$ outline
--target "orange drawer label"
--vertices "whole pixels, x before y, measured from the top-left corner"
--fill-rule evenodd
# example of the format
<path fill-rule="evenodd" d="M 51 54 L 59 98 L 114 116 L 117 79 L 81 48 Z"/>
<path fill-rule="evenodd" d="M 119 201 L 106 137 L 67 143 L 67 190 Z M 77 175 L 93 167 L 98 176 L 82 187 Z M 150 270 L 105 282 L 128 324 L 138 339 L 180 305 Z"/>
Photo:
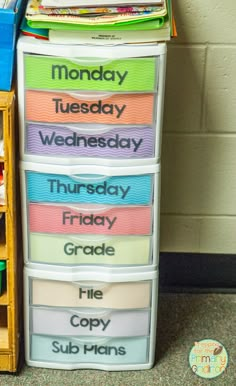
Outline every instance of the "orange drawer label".
<path fill-rule="evenodd" d="M 88 94 L 82 98 L 73 93 L 70 94 L 30 90 L 26 92 L 26 119 L 32 121 L 57 123 L 74 122 L 120 124 L 153 124 L 155 94 L 150 93 L 146 94 L 114 94 L 104 98 L 104 95 L 92 96 Z"/>

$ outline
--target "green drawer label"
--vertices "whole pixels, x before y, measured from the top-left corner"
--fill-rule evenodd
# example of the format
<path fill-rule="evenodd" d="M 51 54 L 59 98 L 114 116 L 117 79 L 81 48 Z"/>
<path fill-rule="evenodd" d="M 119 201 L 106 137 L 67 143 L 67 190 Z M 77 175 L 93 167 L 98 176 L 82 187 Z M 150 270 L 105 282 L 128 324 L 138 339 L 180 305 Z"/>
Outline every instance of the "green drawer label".
<path fill-rule="evenodd" d="M 106 91 L 133 91 L 140 92 L 153 91 L 156 89 L 157 77 L 157 57 L 134 58 L 111 60 L 104 61 L 104 59 L 93 61 L 88 59 L 86 65 L 86 59 L 80 60 L 46 56 L 29 55 L 25 55 L 25 67 L 26 87 L 37 89 L 71 90 Z"/>

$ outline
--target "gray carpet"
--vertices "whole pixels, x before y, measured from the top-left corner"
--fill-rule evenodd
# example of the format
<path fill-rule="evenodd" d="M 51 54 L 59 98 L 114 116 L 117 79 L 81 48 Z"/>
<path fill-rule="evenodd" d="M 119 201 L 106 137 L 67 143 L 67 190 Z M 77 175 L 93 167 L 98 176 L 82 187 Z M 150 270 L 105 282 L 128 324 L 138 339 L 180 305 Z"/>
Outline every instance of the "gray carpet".
<path fill-rule="evenodd" d="M 98 386 L 149 386 L 153 385 L 170 386 L 178 385 L 185 386 L 200 386 L 204 385 L 231 386 L 236 386 L 236 295 L 222 294 L 162 294 L 159 298 L 159 313 L 157 335 L 156 364 L 151 370 L 139 371 L 108 372 L 93 370 L 82 370 L 70 371 L 54 370 L 24 367 L 18 376 L 0 374 L 0 386 L 19 385 L 26 386 L 30 385 L 41 386 L 68 386 L 72 385 L 79 386 L 91 385 Z M 194 374 L 188 364 L 188 358 L 189 352 L 195 342 L 207 338 L 211 338 L 220 341 L 228 351 L 229 357 L 229 365 L 226 371 L 219 377 L 209 380 L 203 379 Z"/>

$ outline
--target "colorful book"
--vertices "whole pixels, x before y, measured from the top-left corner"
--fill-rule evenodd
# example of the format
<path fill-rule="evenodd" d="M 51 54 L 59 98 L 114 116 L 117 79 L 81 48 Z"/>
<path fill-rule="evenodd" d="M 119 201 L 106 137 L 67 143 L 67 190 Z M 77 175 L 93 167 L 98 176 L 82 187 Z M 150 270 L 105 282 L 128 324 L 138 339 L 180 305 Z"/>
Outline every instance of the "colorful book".
<path fill-rule="evenodd" d="M 69 8 L 45 9 L 41 7 L 42 0 L 30 0 L 27 6 L 26 15 L 27 20 L 60 23 L 62 22 L 70 24 L 92 25 L 111 24 L 134 23 L 154 19 L 160 17 L 164 17 L 167 13 L 166 1 L 159 7 L 147 7 L 148 9 L 142 6 L 138 7 L 134 7 L 130 6 L 125 8 L 124 7 L 98 8 L 89 9 L 73 8 Z"/>
<path fill-rule="evenodd" d="M 156 19 L 134 23 L 128 23 L 130 24 L 125 23 L 121 24 L 118 23 L 113 25 L 112 24 L 90 25 L 86 25 L 66 23 L 60 23 L 45 21 L 41 21 L 27 20 L 27 24 L 32 28 L 39 28 L 59 30 L 101 30 L 101 29 L 106 31 L 111 30 L 115 31 L 120 30 L 128 31 L 131 30 L 138 31 L 154 29 L 160 29 L 164 24 L 165 20 L 164 16 Z"/>
<path fill-rule="evenodd" d="M 99 6 L 103 7 L 108 5 L 110 6 L 114 5 L 112 6 L 123 5 L 121 6 L 127 5 L 127 0 L 42 0 L 42 6 L 47 7 L 54 7 L 59 8 L 66 7 L 78 7 L 82 6 L 85 7 Z M 129 0 L 128 3 L 129 5 L 134 4 L 163 4 L 164 0 Z"/>

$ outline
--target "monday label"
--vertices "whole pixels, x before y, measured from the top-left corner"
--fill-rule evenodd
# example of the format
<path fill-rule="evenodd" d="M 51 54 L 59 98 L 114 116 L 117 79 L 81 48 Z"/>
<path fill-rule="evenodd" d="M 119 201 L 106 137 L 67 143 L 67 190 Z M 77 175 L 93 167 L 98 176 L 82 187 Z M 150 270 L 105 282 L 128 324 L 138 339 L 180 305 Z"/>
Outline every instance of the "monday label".
<path fill-rule="evenodd" d="M 100 58 L 64 58 L 42 55 L 26 55 L 24 56 L 25 66 L 25 70 L 26 84 L 27 88 L 42 89 L 61 89 L 76 90 L 78 89 L 100 91 L 131 91 L 144 92 L 153 91 L 156 86 L 157 80 L 157 58 L 153 57 L 144 57 L 116 59 Z"/>

